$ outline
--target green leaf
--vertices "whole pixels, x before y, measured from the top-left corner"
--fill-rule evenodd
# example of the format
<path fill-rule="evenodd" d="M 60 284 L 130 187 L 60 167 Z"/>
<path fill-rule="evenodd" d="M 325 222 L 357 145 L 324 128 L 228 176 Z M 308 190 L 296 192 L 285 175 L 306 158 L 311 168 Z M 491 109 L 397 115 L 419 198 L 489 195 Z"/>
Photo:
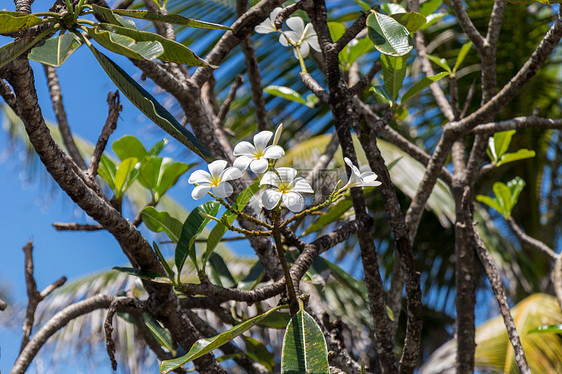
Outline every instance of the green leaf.
<path fill-rule="evenodd" d="M 105 181 L 115 194 L 116 190 L 115 185 L 115 176 L 117 168 L 114 162 L 104 155 L 101 155 L 100 162 L 98 168 L 98 175 Z"/>
<path fill-rule="evenodd" d="M 42 19 L 32 14 L 27 14 L 22 12 L 4 11 L 0 11 L 0 33 L 9 33 L 30 28 L 43 22 Z"/>
<path fill-rule="evenodd" d="M 335 204 L 326 212 L 319 216 L 311 225 L 307 227 L 303 235 L 304 236 L 309 234 L 320 230 L 340 217 L 347 211 L 351 208 L 353 202 L 349 199 L 342 199 Z"/>
<path fill-rule="evenodd" d="M 222 257 L 222 256 L 214 252 L 209 256 L 209 265 L 212 272 L 216 275 L 215 279 L 216 283 L 226 288 L 233 288 L 237 286 L 237 282 L 229 270 L 227 265 Z"/>
<path fill-rule="evenodd" d="M 204 339 L 200 339 L 195 342 L 187 354 L 181 357 L 170 360 L 163 361 L 160 366 L 160 372 L 164 374 L 169 372 L 218 348 L 240 335 L 272 313 L 286 306 L 279 306 L 272 309 L 267 312 L 252 318 L 235 326 L 228 330 L 214 337 Z"/>
<path fill-rule="evenodd" d="M 124 193 L 135 179 L 137 178 L 139 171 L 139 167 L 137 158 L 132 157 L 127 159 L 126 159 L 119 165 L 115 174 L 114 184 L 115 186 L 115 196 L 119 201 Z"/>
<path fill-rule="evenodd" d="M 168 212 L 164 211 L 160 212 L 153 207 L 149 206 L 144 208 L 141 214 L 142 219 L 147 228 L 151 231 L 156 232 L 160 232 L 164 231 L 173 242 L 176 243 L 178 242 L 181 234 L 182 228 L 182 223 L 178 220 L 170 216 Z"/>
<path fill-rule="evenodd" d="M 516 130 L 510 130 L 508 131 L 498 132 L 494 134 L 493 139 L 493 144 L 495 153 L 498 159 L 505 153 L 506 153 L 508 149 L 511 142 L 512 136 L 515 134 Z"/>
<path fill-rule="evenodd" d="M 247 337 L 242 334 L 242 339 L 244 340 L 246 351 L 247 356 L 253 360 L 263 365 L 271 372 L 273 372 L 274 366 L 275 364 L 273 355 L 270 353 L 265 345 L 259 341 L 251 337 Z"/>
<path fill-rule="evenodd" d="M 509 203 L 510 208 L 510 212 L 516 204 L 518 200 L 520 194 L 526 183 L 523 179 L 519 177 L 515 177 L 515 178 L 511 180 L 507 183 L 507 187 L 508 187 L 511 193 L 511 197 Z"/>
<path fill-rule="evenodd" d="M 263 265 L 260 261 L 256 261 L 254 265 L 250 269 L 245 277 L 239 282 L 237 287 L 240 289 L 251 290 L 253 289 L 261 282 L 265 275 L 265 270 Z"/>
<path fill-rule="evenodd" d="M 502 208 L 498 200 L 488 196 L 484 195 L 477 195 L 476 200 L 487 205 L 497 211 L 501 213 L 503 209 Z"/>
<path fill-rule="evenodd" d="M 166 38 L 157 34 L 133 29 L 110 24 L 100 24 L 102 28 L 111 32 L 131 38 L 138 44 L 142 42 L 157 42 L 161 44 L 164 50 L 161 54 L 157 56 L 159 59 L 189 66 L 194 66 L 211 67 L 202 59 L 196 55 L 188 48 L 184 45 L 175 41 Z"/>
<path fill-rule="evenodd" d="M 62 35 L 48 39 L 45 41 L 41 42 L 33 48 L 28 56 L 29 59 L 40 63 L 56 67 L 61 66 L 64 62 L 75 50 L 81 46 L 82 42 L 74 33 L 67 33 Z"/>
<path fill-rule="evenodd" d="M 212 201 L 203 204 L 191 211 L 191 212 L 186 219 L 182 227 L 180 238 L 177 245 L 175 255 L 175 261 L 179 277 L 182 268 L 188 255 L 192 255 L 193 253 L 192 248 L 194 248 L 194 241 L 197 235 L 199 235 L 210 219 L 201 217 L 200 212 L 214 216 L 216 215 L 220 207 L 219 203 Z M 193 260 L 195 256 L 191 256 Z"/>
<path fill-rule="evenodd" d="M 400 56 L 405 55 L 411 51 L 413 47 L 413 40 L 405 27 L 391 17 L 373 11 L 367 18 L 368 35 L 377 50 L 383 54 L 394 56 Z"/>
<path fill-rule="evenodd" d="M 209 234 L 202 266 L 205 270 L 206 263 L 210 255 L 214 250 L 226 232 L 227 230 L 226 226 L 219 222 L 218 221 Z M 255 182 L 237 195 L 236 202 L 236 206 L 239 211 L 243 210 L 244 208 L 250 200 L 260 188 L 259 182 Z M 226 218 L 228 223 L 232 224 L 237 216 L 227 211 L 223 215 L 220 219 Z"/>
<path fill-rule="evenodd" d="M 141 166 L 139 180 L 142 185 L 152 191 L 156 203 L 165 194 L 167 190 L 176 184 L 178 180 L 192 165 L 188 165 L 181 162 L 172 162 L 171 158 L 152 157 L 145 160 Z"/>
<path fill-rule="evenodd" d="M 167 261 L 162 254 L 156 242 L 153 242 L 153 247 L 156 254 L 160 262 L 164 268 L 166 272 L 174 287 L 176 286 L 174 279 L 175 275 Z"/>
<path fill-rule="evenodd" d="M 442 0 L 427 0 L 420 5 L 420 13 L 426 17 L 433 13 L 439 8 L 442 3 Z"/>
<path fill-rule="evenodd" d="M 212 23 L 190 19 L 176 14 L 167 14 L 165 15 L 143 10 L 125 10 L 119 9 L 111 10 L 107 9 L 114 14 L 117 14 L 122 16 L 152 21 L 181 25 L 191 27 L 202 28 L 206 29 L 227 30 L 231 29 L 230 27 L 214 23 Z M 100 8 L 99 6 L 93 5 L 95 12 L 96 8 Z"/>
<path fill-rule="evenodd" d="M 345 26 L 341 23 L 337 22 L 328 22 L 328 26 L 330 34 L 332 38 L 332 40 L 336 41 L 342 37 L 346 30 Z"/>
<path fill-rule="evenodd" d="M 164 48 L 160 42 L 156 41 L 150 41 L 138 42 L 133 38 L 117 33 L 104 30 L 99 27 L 87 28 L 88 35 L 103 47 L 111 51 L 129 58 L 144 60 L 151 60 L 162 55 L 164 52 Z"/>
<path fill-rule="evenodd" d="M 446 59 L 431 55 L 426 55 L 426 56 L 429 60 L 433 62 L 448 72 L 451 73 L 452 71 L 446 60 Z"/>
<path fill-rule="evenodd" d="M 468 41 L 470 42 L 468 42 L 462 46 L 457 57 L 456 63 L 455 64 L 453 68 L 453 73 L 456 73 L 457 70 L 464 60 L 470 49 L 472 45 L 472 42 Z"/>
<path fill-rule="evenodd" d="M 398 98 L 400 87 L 401 89 L 406 73 L 408 55 L 396 57 L 386 55 L 382 54 L 380 59 L 382 64 L 383 80 L 393 102 Z"/>
<path fill-rule="evenodd" d="M 391 95 L 389 93 L 384 85 L 380 85 L 378 86 L 374 86 L 370 88 L 370 92 L 375 96 L 375 98 L 379 103 L 384 104 L 392 104 L 393 102 Z"/>
<path fill-rule="evenodd" d="M 397 21 L 405 27 L 411 33 L 418 31 L 422 26 L 426 24 L 426 17 L 419 13 L 415 12 L 409 12 L 407 13 L 400 13 L 392 14 L 391 17 Z"/>
<path fill-rule="evenodd" d="M 163 327 L 151 314 L 147 313 L 143 313 L 143 317 L 145 324 L 158 343 L 166 348 L 169 352 L 174 353 L 175 351 L 175 344 L 168 330 Z"/>
<path fill-rule="evenodd" d="M 528 334 L 537 333 L 549 333 L 562 334 L 562 324 L 555 324 L 553 325 L 548 325 L 540 326 L 536 328 L 529 331 L 528 330 Z"/>
<path fill-rule="evenodd" d="M 285 329 L 290 320 L 291 317 L 289 312 L 273 312 L 265 318 L 256 324 L 262 327 L 272 328 L 279 329 Z"/>
<path fill-rule="evenodd" d="M 424 77 L 410 88 L 402 97 L 401 104 L 405 103 L 419 92 L 433 83 L 448 75 L 448 72 L 442 72 L 431 77 Z"/>
<path fill-rule="evenodd" d="M 509 206 L 511 199 L 511 192 L 509 188 L 504 184 L 500 182 L 494 183 L 492 188 L 500 205 L 502 209 L 500 212 L 503 216 L 507 218 L 510 216 L 511 210 Z"/>
<path fill-rule="evenodd" d="M 363 10 L 368 11 L 369 11 L 371 7 L 366 1 L 360 0 L 354 0 Z"/>
<path fill-rule="evenodd" d="M 358 42 L 352 45 L 351 43 L 343 50 L 348 49 L 347 63 L 349 66 L 354 62 L 361 56 L 368 52 L 371 49 L 372 43 L 369 38 L 363 38 L 358 40 Z"/>
<path fill-rule="evenodd" d="M 535 157 L 535 153 L 533 150 L 523 149 L 519 149 L 517 152 L 513 153 L 506 153 L 501 156 L 499 160 L 496 164 L 498 166 L 511 162 L 512 162 L 524 159 Z"/>
<path fill-rule="evenodd" d="M 43 32 L 33 39 L 23 38 L 7 44 L 1 47 L 0 48 L 0 68 L 6 65 L 11 62 L 19 56 L 24 53 L 40 41 L 47 35 L 54 31 L 53 26 Z"/>
<path fill-rule="evenodd" d="M 434 13 L 426 16 L 426 24 L 421 27 L 421 30 L 424 30 L 430 26 L 434 24 L 443 18 L 449 15 L 450 14 L 446 13 L 442 12 L 444 13 Z"/>
<path fill-rule="evenodd" d="M 139 277 L 143 279 L 150 280 L 154 282 L 159 283 L 171 284 L 170 279 L 158 273 L 153 272 L 139 269 L 135 268 L 123 267 L 113 267 L 112 269 L 131 275 Z"/>
<path fill-rule="evenodd" d="M 305 310 L 299 310 L 291 319 L 286 329 L 284 337 L 281 361 L 281 374 L 313 373 L 318 374 L 329 373 L 327 345 L 323 334 L 320 328 L 314 319 Z"/>
<path fill-rule="evenodd" d="M 147 153 L 147 152 L 143 144 L 134 136 L 127 135 L 113 142 L 112 148 L 115 153 L 119 158 L 122 161 L 128 158 L 133 157 L 137 158 L 139 161 L 143 160 Z"/>
<path fill-rule="evenodd" d="M 268 94 L 276 96 L 305 105 L 307 105 L 307 102 L 299 93 L 292 89 L 287 87 L 281 86 L 270 85 L 264 89 L 264 92 L 268 93 Z"/>
<path fill-rule="evenodd" d="M 143 88 L 115 63 L 90 45 L 90 49 L 102 67 L 115 84 L 136 107 L 161 128 L 201 157 L 205 159 L 210 159 L 211 154 L 199 141 L 195 136 L 184 127 L 150 94 Z"/>
<path fill-rule="evenodd" d="M 167 144 L 168 143 L 168 139 L 167 138 L 163 138 L 163 139 L 154 144 L 147 153 L 146 156 L 149 157 L 154 157 L 158 156 L 163 149 Z"/>

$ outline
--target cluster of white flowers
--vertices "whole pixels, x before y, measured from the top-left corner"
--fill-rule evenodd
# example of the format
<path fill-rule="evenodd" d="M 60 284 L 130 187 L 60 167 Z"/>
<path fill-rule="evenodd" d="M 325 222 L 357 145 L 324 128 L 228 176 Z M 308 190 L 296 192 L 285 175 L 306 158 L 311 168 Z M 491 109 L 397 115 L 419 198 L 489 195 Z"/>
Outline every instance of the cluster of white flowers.
<path fill-rule="evenodd" d="M 257 174 L 264 173 L 260 181 L 260 186 L 272 186 L 262 193 L 261 204 L 268 210 L 276 209 L 282 201 L 290 211 L 297 213 L 304 209 L 304 198 L 302 194 L 314 193 L 313 189 L 305 179 L 297 176 L 297 170 L 289 167 L 274 168 L 274 163 L 269 160 L 277 160 L 285 154 L 283 148 L 277 145 L 282 129 L 281 124 L 276 131 L 272 145 L 267 145 L 274 134 L 270 131 L 262 131 L 254 136 L 254 144 L 243 140 L 234 147 L 234 155 L 238 156 L 231 167 L 227 167 L 228 163 L 224 160 L 217 160 L 210 163 L 208 167 L 209 172 L 202 170 L 198 170 L 192 173 L 188 180 L 190 184 L 196 185 L 192 193 L 192 197 L 197 200 L 202 198 L 210 191 L 216 198 L 227 198 L 233 193 L 233 186 L 228 182 L 240 178 L 245 170 L 249 167 L 251 171 Z M 350 188 L 357 187 L 377 186 L 382 183 L 377 180 L 377 175 L 370 171 L 362 173 L 346 156 L 345 161 L 352 171 L 349 180 L 345 186 L 338 190 L 338 194 Z"/>
<path fill-rule="evenodd" d="M 275 20 L 282 8 L 278 7 L 271 12 L 270 17 L 253 29 L 258 33 L 265 34 L 273 32 L 279 32 L 281 33 L 279 41 L 285 47 L 291 46 L 295 47 L 294 54 L 298 59 L 298 54 L 295 48 L 298 48 L 302 57 L 307 57 L 311 48 L 319 52 L 320 48 L 318 41 L 317 35 L 311 23 L 305 25 L 303 19 L 299 17 L 292 17 L 287 19 L 286 23 L 290 30 L 288 31 L 284 31 L 278 30 L 275 26 Z"/>

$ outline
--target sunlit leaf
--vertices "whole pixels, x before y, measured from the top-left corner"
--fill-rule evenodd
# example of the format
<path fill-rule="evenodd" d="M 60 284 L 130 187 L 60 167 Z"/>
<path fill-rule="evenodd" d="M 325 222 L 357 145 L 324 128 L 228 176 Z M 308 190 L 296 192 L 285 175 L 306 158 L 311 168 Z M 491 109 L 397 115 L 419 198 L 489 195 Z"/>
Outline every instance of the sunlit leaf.
<path fill-rule="evenodd" d="M 410 88 L 402 97 L 401 104 L 405 103 L 414 96 L 432 83 L 433 83 L 450 74 L 447 72 L 442 72 L 431 77 L 424 77 Z"/>
<path fill-rule="evenodd" d="M 66 59 L 77 49 L 81 46 L 82 42 L 74 33 L 67 33 L 62 35 L 48 39 L 40 43 L 32 49 L 28 57 L 31 60 L 44 64 L 56 67 L 58 67 L 63 64 Z"/>
<path fill-rule="evenodd" d="M 143 160 L 147 153 L 146 149 L 139 139 L 133 136 L 127 135 L 113 142 L 112 148 L 115 153 L 119 158 L 122 161 L 127 158 L 134 157 L 139 160 Z"/>
<path fill-rule="evenodd" d="M 30 28 L 43 22 L 42 19 L 32 14 L 28 14 L 20 12 L 6 11 L 0 11 L 0 33 L 9 33 Z"/>
<path fill-rule="evenodd" d="M 418 31 L 426 22 L 426 17 L 419 13 L 415 12 L 410 12 L 406 13 L 400 13 L 392 14 L 391 17 L 397 21 L 405 27 L 411 33 Z"/>
<path fill-rule="evenodd" d="M 170 216 L 168 212 L 164 211 L 159 212 L 153 207 L 149 206 L 143 209 L 141 216 L 144 223 L 148 229 L 154 232 L 160 232 L 164 231 L 173 242 L 177 243 L 180 237 L 182 229 L 182 223 L 178 220 Z"/>
<path fill-rule="evenodd" d="M 113 267 L 113 270 L 115 270 L 144 279 L 159 283 L 171 284 L 170 279 L 160 274 L 153 272 L 139 269 L 135 268 L 123 267 Z"/>
<path fill-rule="evenodd" d="M 284 99 L 292 101 L 297 102 L 304 105 L 308 105 L 307 101 L 297 92 L 291 88 L 280 86 L 268 86 L 263 90 L 268 94 L 284 98 Z"/>
<path fill-rule="evenodd" d="M 401 56 L 405 55 L 411 51 L 413 47 L 413 41 L 407 29 L 401 24 L 389 16 L 375 12 L 373 12 L 367 17 L 368 35 L 377 50 L 382 53 L 392 56 Z"/>
<path fill-rule="evenodd" d="M 382 54 L 380 59 L 381 60 L 383 75 L 383 80 L 386 88 L 393 102 L 398 98 L 400 87 L 401 89 L 406 73 L 408 55 L 396 57 L 386 55 Z"/>
<path fill-rule="evenodd" d="M 453 71 L 454 74 L 460 66 L 464 60 L 470 49 L 472 45 L 472 42 L 468 41 L 470 42 L 468 42 L 462 46 L 457 56 L 457 59 L 452 71 Z"/>
<path fill-rule="evenodd" d="M 520 149 L 514 153 L 506 153 L 501 156 L 496 164 L 498 166 L 511 162 L 512 162 L 524 159 L 535 157 L 535 152 L 531 150 L 525 149 Z"/>

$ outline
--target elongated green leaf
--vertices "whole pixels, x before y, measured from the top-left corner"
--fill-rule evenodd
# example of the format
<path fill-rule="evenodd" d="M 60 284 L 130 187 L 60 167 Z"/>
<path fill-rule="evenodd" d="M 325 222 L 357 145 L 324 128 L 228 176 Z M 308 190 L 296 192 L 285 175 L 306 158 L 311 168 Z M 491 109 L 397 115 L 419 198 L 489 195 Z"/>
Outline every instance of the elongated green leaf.
<path fill-rule="evenodd" d="M 455 64 L 453 68 L 453 73 L 456 73 L 457 70 L 464 60 L 470 49 L 472 45 L 472 42 L 468 41 L 470 42 L 468 42 L 462 46 L 457 57 L 456 63 Z"/>
<path fill-rule="evenodd" d="M 337 219 L 343 214 L 351 208 L 352 204 L 351 199 L 344 199 L 339 201 L 335 204 L 325 213 L 324 213 L 309 226 L 308 226 L 302 236 L 318 231 L 327 225 L 331 223 Z"/>
<path fill-rule="evenodd" d="M 97 5 L 93 5 L 94 12 L 105 16 L 109 13 L 120 15 L 122 16 L 159 22 L 182 25 L 192 27 L 210 29 L 226 30 L 230 29 L 230 27 L 218 24 L 195 20 L 184 17 L 180 15 L 170 14 L 165 15 L 143 10 L 128 10 L 103 8 Z"/>
<path fill-rule="evenodd" d="M 118 167 L 116 172 L 114 181 L 115 187 L 115 197 L 119 200 L 128 188 L 138 175 L 139 169 L 138 160 L 132 156 L 131 158 L 125 159 Z"/>
<path fill-rule="evenodd" d="M 176 248 L 175 257 L 175 261 L 179 277 L 179 275 L 185 261 L 192 250 L 196 236 L 200 234 L 203 229 L 210 220 L 201 216 L 200 212 L 215 216 L 217 213 L 220 206 L 217 202 L 210 201 L 192 210 L 184 222 L 179 240 Z"/>
<path fill-rule="evenodd" d="M 499 160 L 496 164 L 498 166 L 508 163 L 524 159 L 535 157 L 535 153 L 533 150 L 523 149 L 519 149 L 517 152 L 513 153 L 506 153 L 501 156 Z"/>
<path fill-rule="evenodd" d="M 172 338 L 170 333 L 149 313 L 143 313 L 143 317 L 145 324 L 148 328 L 151 333 L 160 345 L 165 347 L 169 352 L 174 353 L 175 351 L 175 344 Z"/>
<path fill-rule="evenodd" d="M 167 144 L 168 143 L 168 139 L 167 138 L 163 138 L 163 139 L 154 144 L 147 153 L 146 156 L 149 157 L 154 157 L 158 156 L 163 149 Z"/>
<path fill-rule="evenodd" d="M 196 66 L 211 67 L 202 59 L 196 55 L 188 48 L 182 44 L 166 38 L 154 33 L 136 30 L 130 28 L 109 24 L 101 24 L 100 27 L 113 33 L 132 38 L 137 44 L 143 42 L 157 42 L 161 44 L 164 51 L 157 57 L 162 60 L 174 62 L 179 64 L 183 64 L 191 66 Z"/>
<path fill-rule="evenodd" d="M 429 0 L 424 2 L 420 5 L 420 13 L 426 17 L 436 11 L 442 3 L 442 0 Z"/>
<path fill-rule="evenodd" d="M 511 195 L 509 203 L 510 208 L 510 212 L 516 204 L 518 200 L 520 194 L 526 183 L 523 179 L 519 177 L 515 177 L 515 178 L 511 180 L 507 183 L 507 187 L 509 188 Z"/>
<path fill-rule="evenodd" d="M 284 337 L 281 361 L 281 374 L 311 373 L 316 373 L 318 374 L 329 373 L 328 359 L 326 342 L 323 334 L 320 328 L 314 319 L 305 310 L 300 310 L 291 319 L 286 329 Z"/>
<path fill-rule="evenodd" d="M 48 39 L 45 41 L 40 43 L 32 49 L 28 57 L 31 60 L 44 64 L 56 67 L 58 67 L 63 64 L 66 59 L 77 49 L 81 46 L 82 42 L 74 33 L 67 33 L 62 35 Z"/>
<path fill-rule="evenodd" d="M 353 62 L 354 62 L 361 56 L 368 52 L 371 48 L 372 42 L 366 36 L 365 38 L 359 39 L 357 43 L 348 45 L 344 50 L 348 48 L 347 59 L 347 63 L 350 67 Z"/>
<path fill-rule="evenodd" d="M 210 352 L 215 349 L 220 347 L 246 331 L 260 321 L 269 315 L 286 306 L 279 306 L 272 309 L 267 312 L 252 318 L 235 326 L 228 330 L 214 337 L 205 339 L 199 339 L 191 348 L 187 354 L 181 357 L 170 360 L 163 361 L 160 366 L 160 372 L 164 374 L 169 372 L 177 368 Z"/>
<path fill-rule="evenodd" d="M 389 16 L 375 12 L 373 12 L 367 17 L 368 35 L 377 50 L 383 54 L 394 56 L 401 56 L 405 55 L 411 51 L 413 47 L 413 41 L 407 29 L 401 24 Z"/>
<path fill-rule="evenodd" d="M 426 55 L 427 58 L 436 64 L 441 67 L 448 72 L 451 73 L 452 71 L 446 60 L 446 59 L 431 55 Z"/>
<path fill-rule="evenodd" d="M 242 335 L 242 339 L 244 340 L 246 351 L 247 356 L 253 360 L 263 365 L 271 372 L 273 372 L 274 366 L 275 364 L 273 355 L 270 353 L 265 345 L 259 341 L 253 338 Z"/>
<path fill-rule="evenodd" d="M 421 30 L 424 30 L 430 26 L 434 24 L 450 14 L 443 12 L 441 13 L 434 13 L 426 16 L 426 24 L 421 27 Z"/>
<path fill-rule="evenodd" d="M 6 11 L 0 11 L 0 33 L 8 33 L 26 29 L 39 24 L 43 22 L 42 19 L 32 14 L 28 14 L 20 12 Z"/>
<path fill-rule="evenodd" d="M 205 159 L 210 159 L 211 154 L 199 141 L 195 136 L 184 127 L 150 94 L 117 65 L 103 54 L 90 46 L 92 52 L 104 70 L 116 85 L 135 106 L 156 124 L 169 134 L 200 156 Z"/>
<path fill-rule="evenodd" d="M 152 157 L 145 160 L 141 167 L 139 180 L 142 185 L 151 190 L 155 201 L 158 202 L 168 189 L 175 185 L 179 179 L 193 164 L 188 165 L 180 162 L 172 162 L 171 158 Z"/>
<path fill-rule="evenodd" d="M 442 72 L 431 77 L 424 77 L 410 88 L 402 97 L 401 103 L 402 105 L 422 90 L 427 87 L 431 84 L 450 74 L 447 72 Z"/>
<path fill-rule="evenodd" d="M 378 86 L 374 86 L 370 88 L 370 92 L 375 96 L 375 98 L 379 103 L 384 104 L 392 104 L 393 102 L 392 98 L 390 94 L 384 85 L 380 85 Z"/>
<path fill-rule="evenodd" d="M 160 232 L 164 231 L 173 242 L 177 243 L 180 237 L 182 229 L 182 223 L 178 220 L 170 216 L 168 212 L 164 211 L 160 212 L 153 207 L 149 206 L 144 208 L 141 214 L 142 219 L 144 223 L 148 229 L 154 232 Z"/>
<path fill-rule="evenodd" d="M 498 200 L 488 196 L 484 195 L 477 195 L 476 200 L 485 204 L 497 211 L 501 213 L 503 209 Z"/>
<path fill-rule="evenodd" d="M 265 275 L 265 270 L 263 265 L 260 261 L 256 261 L 256 262 L 250 269 L 247 274 L 238 284 L 239 289 L 251 290 L 255 288 L 261 281 Z"/>
<path fill-rule="evenodd" d="M 164 49 L 161 43 L 157 41 L 144 41 L 138 42 L 132 38 L 118 33 L 112 32 L 95 27 L 96 28 L 88 28 L 88 35 L 103 47 L 111 51 L 122 55 L 129 58 L 144 60 L 151 60 L 162 55 L 164 53 Z"/>
<path fill-rule="evenodd" d="M 562 324 L 556 324 L 552 325 L 548 325 L 540 326 L 534 329 L 528 331 L 528 334 L 537 333 L 547 333 L 562 334 Z"/>
<path fill-rule="evenodd" d="M 508 131 L 498 132 L 494 134 L 493 138 L 494 150 L 496 155 L 498 159 L 505 153 L 506 153 L 508 149 L 511 142 L 512 136 L 515 134 L 516 130 L 510 130 Z"/>
<path fill-rule="evenodd" d="M 98 173 L 101 178 L 105 181 L 115 194 L 116 190 L 115 185 L 115 176 L 117 168 L 113 161 L 102 154 L 98 168 Z"/>
<path fill-rule="evenodd" d="M 209 264 L 212 272 L 215 276 L 213 280 L 218 284 L 226 288 L 232 288 L 237 286 L 237 282 L 229 270 L 227 265 L 223 258 L 214 251 L 209 258 Z"/>
<path fill-rule="evenodd" d="M 139 161 L 144 159 L 147 153 L 147 152 L 143 144 L 134 136 L 127 135 L 113 142 L 112 148 L 115 153 L 121 161 L 128 158 L 133 157 L 137 158 Z"/>
<path fill-rule="evenodd" d="M 0 47 L 0 68 L 6 65 L 11 62 L 36 44 L 44 37 L 52 32 L 53 32 L 54 28 L 49 28 L 33 39 L 22 38 L 10 43 Z"/>
<path fill-rule="evenodd" d="M 405 27 L 411 33 L 418 31 L 426 22 L 426 17 L 419 13 L 415 12 L 410 12 L 406 13 L 400 13 L 392 14 L 391 17 L 397 21 Z"/>
<path fill-rule="evenodd" d="M 511 192 L 509 188 L 504 184 L 500 182 L 493 183 L 493 190 L 499 203 L 502 208 L 502 211 L 500 211 L 506 218 L 509 217 L 511 210 L 509 206 L 511 199 Z"/>
<path fill-rule="evenodd" d="M 218 221 L 209 234 L 205 254 L 203 260 L 203 270 L 210 255 L 214 250 L 226 232 L 227 230 L 226 226 L 219 222 Z M 259 183 L 257 182 L 251 185 L 238 194 L 236 201 L 236 206 L 239 211 L 243 210 L 247 204 L 260 188 Z M 236 218 L 236 216 L 228 211 L 224 213 L 222 218 L 226 218 L 229 224 L 232 224 Z"/>
<path fill-rule="evenodd" d="M 170 279 L 158 273 L 153 272 L 139 269 L 135 268 L 123 267 L 113 267 L 113 270 L 115 270 L 145 279 L 150 280 L 154 282 L 160 283 L 171 284 Z"/>
<path fill-rule="evenodd" d="M 268 93 L 268 94 L 284 98 L 284 99 L 300 103 L 300 104 L 307 105 L 307 101 L 296 91 L 290 88 L 282 86 L 276 86 L 272 85 L 265 88 L 264 92 Z"/>
<path fill-rule="evenodd" d="M 164 268 L 166 272 L 166 273 L 174 286 L 175 288 L 175 284 L 174 279 L 175 275 L 168 263 L 169 262 L 165 259 L 156 242 L 153 242 L 153 248 L 160 262 Z"/>
<path fill-rule="evenodd" d="M 370 6 L 366 1 L 360 0 L 354 0 L 363 10 L 368 11 L 369 11 L 371 7 Z"/>
<path fill-rule="evenodd" d="M 382 64 L 383 78 L 385 86 L 391 97 L 393 102 L 398 98 L 400 88 L 401 88 L 406 74 L 407 62 L 408 55 L 396 57 L 386 55 L 382 54 L 380 59 Z"/>

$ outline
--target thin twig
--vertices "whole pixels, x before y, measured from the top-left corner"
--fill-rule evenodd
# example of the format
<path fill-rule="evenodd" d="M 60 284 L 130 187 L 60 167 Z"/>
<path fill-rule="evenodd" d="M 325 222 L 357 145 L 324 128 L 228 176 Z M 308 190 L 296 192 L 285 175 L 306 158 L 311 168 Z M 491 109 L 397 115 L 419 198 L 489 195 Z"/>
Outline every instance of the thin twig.
<path fill-rule="evenodd" d="M 0 94 L 6 103 L 12 110 L 18 117 L 21 113 L 21 109 L 17 100 L 9 85 L 3 80 L 0 80 Z"/>
<path fill-rule="evenodd" d="M 227 96 L 222 105 L 217 116 L 218 120 L 218 123 L 223 124 L 231 105 L 235 98 L 237 90 L 243 82 L 242 75 L 238 75 L 232 85 Z"/>
<path fill-rule="evenodd" d="M 69 223 L 65 223 L 55 222 L 54 224 L 53 222 L 53 227 L 58 231 L 97 231 L 105 229 L 102 225 L 98 224 L 89 224 Z"/>
<path fill-rule="evenodd" d="M 321 87 L 315 79 L 309 74 L 305 72 L 301 72 L 300 75 L 301 80 L 306 87 L 316 96 L 324 103 L 329 103 L 329 93 L 325 89 Z"/>
<path fill-rule="evenodd" d="M 110 92 L 107 98 L 107 102 L 109 107 L 106 121 L 103 127 L 90 160 L 90 165 L 88 168 L 88 174 L 91 179 L 94 179 L 97 174 L 99 163 L 106 146 L 108 140 L 110 136 L 116 128 L 119 115 L 122 110 L 122 106 L 120 105 L 119 92 L 115 90 L 115 93 Z"/>
<path fill-rule="evenodd" d="M 562 119 L 554 119 L 531 116 L 523 116 L 521 117 L 517 117 L 509 120 L 487 123 L 476 126 L 472 129 L 471 133 L 476 134 L 487 134 L 489 135 L 498 132 L 512 130 L 521 130 L 530 127 L 546 129 L 562 129 Z"/>
<path fill-rule="evenodd" d="M 524 233 L 517 223 L 512 218 L 508 218 L 507 222 L 510 228 L 517 238 L 522 242 L 530 247 L 535 249 L 548 256 L 549 260 L 556 260 L 557 256 L 556 252 L 540 240 L 535 239 Z"/>

